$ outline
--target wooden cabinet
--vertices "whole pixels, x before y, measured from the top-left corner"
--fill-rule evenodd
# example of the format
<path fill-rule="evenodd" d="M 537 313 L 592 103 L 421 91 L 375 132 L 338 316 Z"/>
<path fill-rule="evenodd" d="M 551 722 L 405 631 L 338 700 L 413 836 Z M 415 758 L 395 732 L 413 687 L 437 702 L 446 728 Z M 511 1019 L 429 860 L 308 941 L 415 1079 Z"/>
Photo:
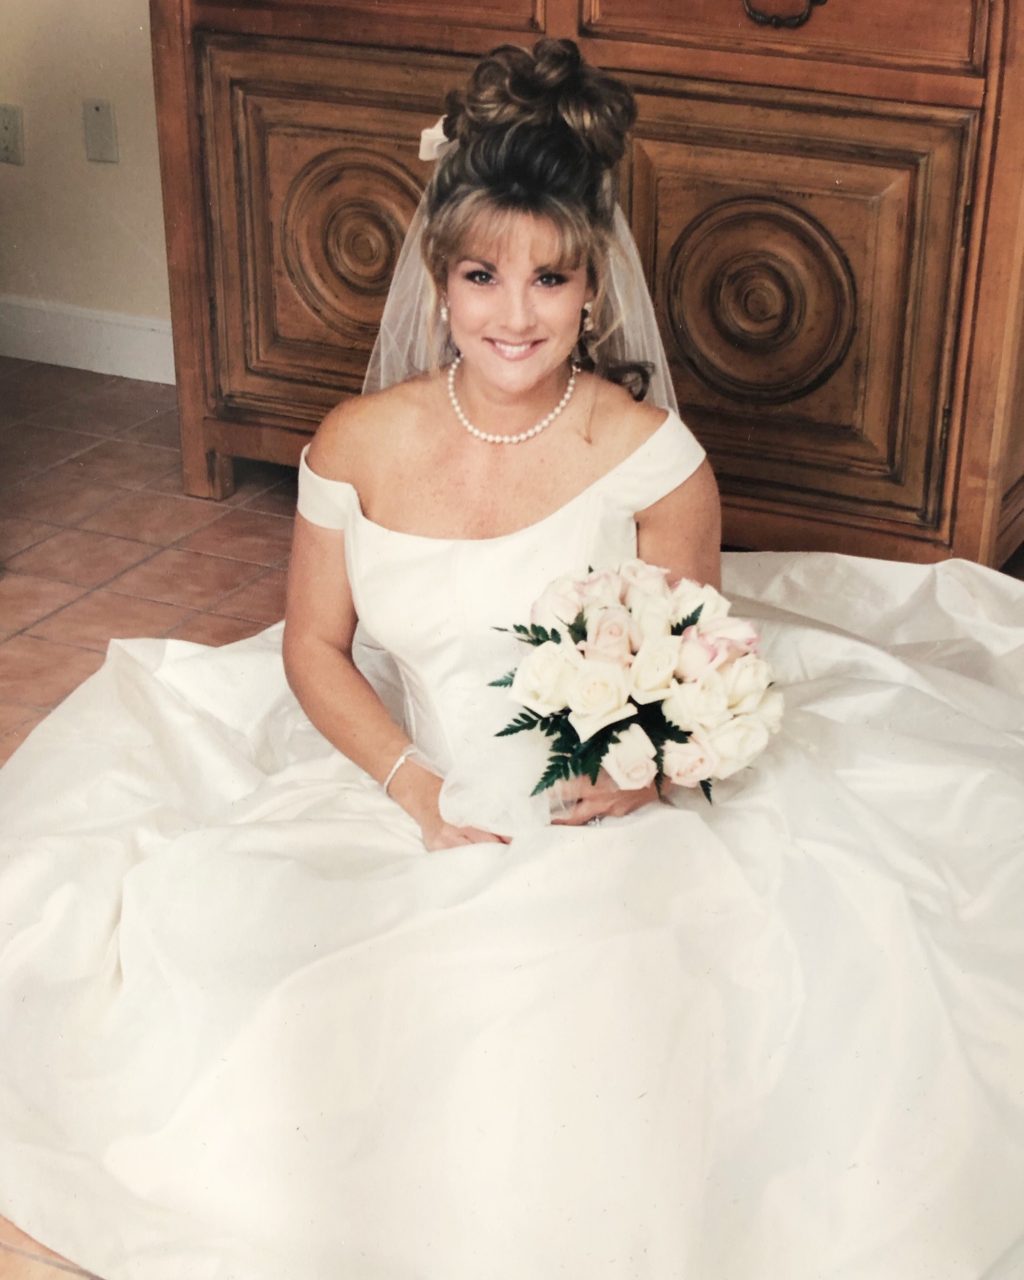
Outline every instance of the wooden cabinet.
<path fill-rule="evenodd" d="M 218 497 L 230 491 L 233 456 L 293 461 L 325 409 L 359 387 L 391 272 L 428 171 L 417 157 L 418 136 L 479 53 L 504 41 L 528 43 L 543 33 L 577 38 L 589 59 L 619 72 L 637 92 L 639 120 L 620 190 L 652 285 L 683 414 L 710 451 L 724 493 L 727 542 L 746 547 L 825 548 L 924 561 L 958 555 L 1001 564 L 1024 538 L 1024 372 L 1020 281 L 1024 264 L 1024 76 L 1024 0 L 860 0 L 690 0 L 504 0 L 467 7 L 450 0 L 318 0 L 232 5 L 206 0 L 151 0 L 186 488 Z"/>

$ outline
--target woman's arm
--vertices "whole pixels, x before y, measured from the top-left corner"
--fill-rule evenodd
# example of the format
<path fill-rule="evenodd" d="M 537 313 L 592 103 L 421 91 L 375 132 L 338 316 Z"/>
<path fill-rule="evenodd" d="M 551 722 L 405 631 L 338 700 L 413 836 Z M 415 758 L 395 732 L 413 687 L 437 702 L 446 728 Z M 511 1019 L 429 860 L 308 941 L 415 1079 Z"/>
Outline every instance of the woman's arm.
<path fill-rule="evenodd" d="M 404 749 L 410 745 L 407 733 L 393 722 L 377 694 L 352 661 L 352 647 L 357 618 L 345 566 L 343 532 L 320 527 L 296 515 L 289 573 L 283 651 L 286 679 L 309 718 L 332 744 L 382 783 Z M 397 770 L 387 790 L 420 826 L 427 849 L 499 838 L 473 828 L 456 828 L 445 822 L 439 813 L 440 778 L 411 758 Z"/>
<path fill-rule="evenodd" d="M 691 476 L 660 500 L 636 516 L 639 559 L 669 569 L 671 583 L 686 578 L 719 588 L 721 581 L 721 511 L 717 483 L 706 458 Z"/>

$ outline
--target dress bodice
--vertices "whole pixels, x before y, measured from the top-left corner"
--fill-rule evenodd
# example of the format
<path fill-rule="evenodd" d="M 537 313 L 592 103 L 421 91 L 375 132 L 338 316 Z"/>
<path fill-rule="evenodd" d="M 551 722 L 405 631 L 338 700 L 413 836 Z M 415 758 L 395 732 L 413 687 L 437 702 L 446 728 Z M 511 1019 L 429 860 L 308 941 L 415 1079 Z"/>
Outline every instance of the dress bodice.
<path fill-rule="evenodd" d="M 319 477 L 302 458 L 298 510 L 308 521 L 343 532 L 347 571 L 360 624 L 355 657 L 419 747 L 446 777 L 441 806 L 449 820 L 475 823 L 503 833 L 548 820 L 546 804 L 528 797 L 543 767 L 545 744 L 530 734 L 498 739 L 494 734 L 516 713 L 507 691 L 489 684 L 515 666 L 524 651 L 518 641 L 499 628 L 528 620 L 531 605 L 555 576 L 613 566 L 637 555 L 636 515 L 684 481 L 703 460 L 704 450 L 677 416 L 670 413 L 660 427 L 626 459 L 549 515 L 513 533 L 478 539 L 451 539 L 396 532 L 366 518 L 353 485 Z"/>

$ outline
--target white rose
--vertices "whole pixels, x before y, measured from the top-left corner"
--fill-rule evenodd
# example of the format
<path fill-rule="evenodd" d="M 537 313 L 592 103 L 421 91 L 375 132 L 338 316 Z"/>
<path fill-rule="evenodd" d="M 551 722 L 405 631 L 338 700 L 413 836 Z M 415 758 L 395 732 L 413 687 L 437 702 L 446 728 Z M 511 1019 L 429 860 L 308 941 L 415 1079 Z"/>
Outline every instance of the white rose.
<path fill-rule="evenodd" d="M 740 618 L 718 617 L 706 620 L 702 614 L 697 626 L 699 632 L 708 642 L 727 647 L 735 654 L 750 653 L 756 650 L 759 640 L 757 631 L 749 621 Z"/>
<path fill-rule="evenodd" d="M 771 688 L 764 694 L 753 713 L 763 722 L 771 735 L 780 730 L 784 707 L 784 701 L 782 693 Z"/>
<path fill-rule="evenodd" d="M 628 676 L 625 668 L 618 663 L 581 659 L 574 673 L 568 689 L 567 704 L 570 709 L 569 721 L 583 742 L 603 727 L 636 714 L 636 707 L 628 702 Z"/>
<path fill-rule="evenodd" d="M 635 599 L 642 595 L 667 597 L 669 593 L 668 582 L 668 570 L 638 559 L 623 563 L 619 569 L 619 575 L 624 585 L 624 602 L 631 607 Z"/>
<path fill-rule="evenodd" d="M 551 582 L 531 608 L 530 620 L 532 624 L 544 627 L 549 630 L 553 628 L 567 634 L 568 625 L 574 621 L 582 606 L 582 597 L 575 579 L 567 576 L 563 576 Z"/>
<path fill-rule="evenodd" d="M 638 592 L 629 605 L 636 626 L 643 641 L 670 635 L 672 624 L 672 606 L 669 598 Z"/>
<path fill-rule="evenodd" d="M 667 719 L 679 728 L 689 732 L 701 729 L 707 729 L 721 724 L 729 718 L 728 702 L 722 678 L 716 671 L 709 671 L 698 680 L 678 683 L 661 705 Z"/>
<path fill-rule="evenodd" d="M 719 759 L 714 774 L 715 778 L 724 779 L 750 764 L 764 749 L 769 739 L 769 731 L 764 721 L 756 715 L 739 715 L 708 731 L 708 741 Z"/>
<path fill-rule="evenodd" d="M 752 653 L 747 653 L 729 664 L 721 672 L 730 709 L 735 713 L 741 714 L 754 711 L 757 707 L 771 682 L 772 673 L 768 664 Z"/>
<path fill-rule="evenodd" d="M 667 742 L 663 749 L 663 771 L 668 781 L 676 785 L 689 788 L 697 787 L 701 781 L 711 779 L 718 764 L 718 757 L 702 733 L 693 733 L 688 743 Z"/>
<path fill-rule="evenodd" d="M 619 734 L 618 740 L 609 746 L 602 760 L 602 766 L 620 789 L 627 790 L 636 790 L 644 788 L 654 781 L 657 771 L 655 760 L 656 750 L 649 737 L 639 725 L 633 724 Z"/>
<path fill-rule="evenodd" d="M 637 703 L 645 704 L 663 699 L 671 692 L 674 684 L 674 675 L 679 654 L 680 638 L 669 635 L 650 639 L 643 642 L 633 660 L 630 672 L 632 697 Z"/>
<path fill-rule="evenodd" d="M 576 583 L 584 608 L 618 605 L 622 604 L 622 583 L 617 573 L 610 570 L 593 571 Z"/>
<path fill-rule="evenodd" d="M 568 703 L 568 695 L 572 680 L 581 660 L 576 649 L 571 645 L 549 641 L 533 648 L 523 659 L 516 670 L 510 690 L 513 699 L 541 715 L 548 715 L 564 709 Z"/>
<path fill-rule="evenodd" d="M 700 622 L 727 616 L 731 606 L 728 600 L 709 584 L 700 584 L 693 580 L 683 578 L 675 585 L 671 594 L 673 623 L 689 617 L 701 606 Z"/>

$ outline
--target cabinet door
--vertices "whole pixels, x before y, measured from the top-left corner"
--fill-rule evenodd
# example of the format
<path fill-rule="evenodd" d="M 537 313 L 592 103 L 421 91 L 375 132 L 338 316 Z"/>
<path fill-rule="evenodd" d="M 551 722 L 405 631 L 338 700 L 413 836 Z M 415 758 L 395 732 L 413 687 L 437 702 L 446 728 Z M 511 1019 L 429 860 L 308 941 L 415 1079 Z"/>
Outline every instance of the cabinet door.
<path fill-rule="evenodd" d="M 954 109 L 883 107 L 845 99 L 733 91 L 708 86 L 673 94 L 640 93 L 640 119 L 632 158 L 632 215 L 652 281 L 683 413 L 708 447 L 727 498 L 727 540 L 740 545 L 827 545 L 889 554 L 902 538 L 938 541 L 947 535 L 950 389 L 957 325 L 965 210 L 976 123 L 972 112 Z"/>
<path fill-rule="evenodd" d="M 453 60 L 408 55 L 401 58 L 313 45 L 214 37 L 205 42 L 201 64 L 205 105 L 205 160 L 211 224 L 214 412 L 223 417 L 315 421 L 346 392 L 358 392 L 396 260 L 431 166 L 418 160 L 419 131 L 436 120 L 447 89 L 465 77 L 465 69 Z"/>

